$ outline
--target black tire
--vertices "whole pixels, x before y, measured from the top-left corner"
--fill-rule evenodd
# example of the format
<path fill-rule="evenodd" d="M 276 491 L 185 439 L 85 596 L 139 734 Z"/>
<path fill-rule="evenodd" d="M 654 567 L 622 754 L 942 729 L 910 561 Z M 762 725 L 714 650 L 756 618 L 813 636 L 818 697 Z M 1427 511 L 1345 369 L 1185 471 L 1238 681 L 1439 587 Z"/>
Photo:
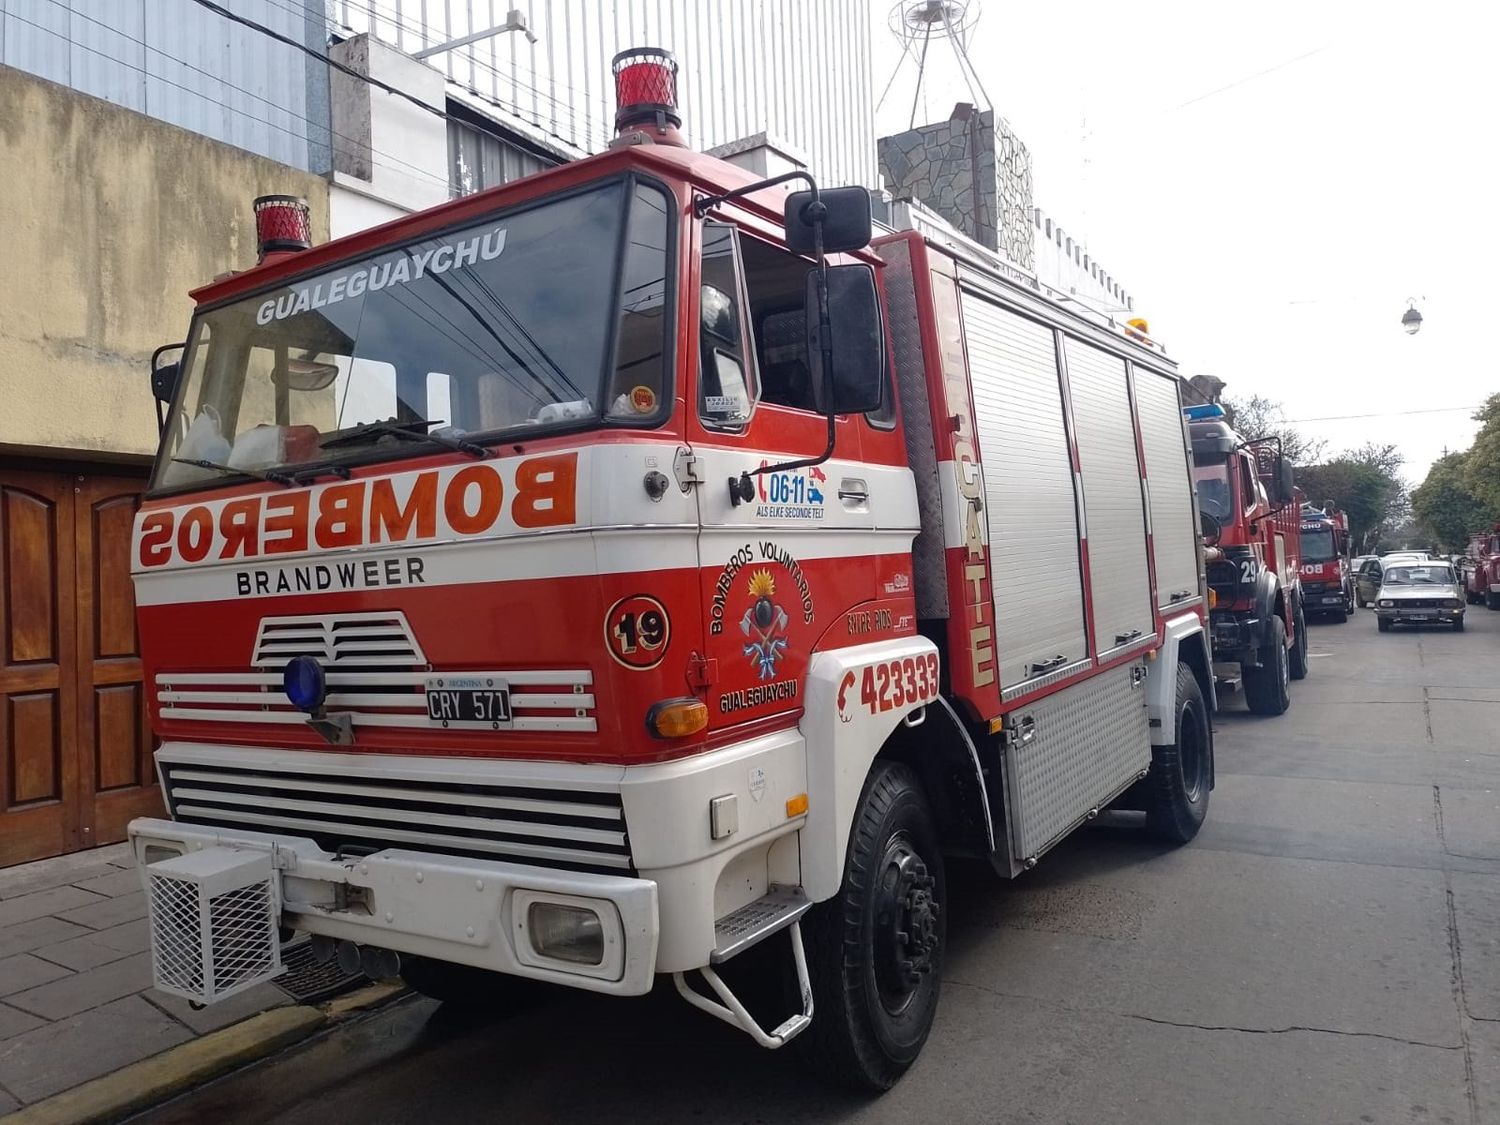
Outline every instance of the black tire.
<path fill-rule="evenodd" d="M 1293 645 L 1288 655 L 1290 680 L 1303 680 L 1308 672 L 1308 641 L 1305 612 L 1299 603 L 1295 611 L 1294 619 L 1296 635 Z"/>
<path fill-rule="evenodd" d="M 1460 616 L 1453 620 L 1453 632 L 1463 632 L 1465 628 L 1464 617 Z"/>
<path fill-rule="evenodd" d="M 1377 627 L 1380 632 L 1390 632 L 1392 625 L 1392 621 L 1387 618 L 1377 618 Z"/>
<path fill-rule="evenodd" d="M 1176 697 L 1176 740 L 1172 745 L 1152 747 L 1152 760 L 1143 795 L 1147 831 L 1157 838 L 1175 845 L 1186 844 L 1196 836 L 1205 818 L 1213 779 L 1212 730 L 1205 701 L 1196 677 L 1186 664 L 1179 664 L 1177 670 Z"/>
<path fill-rule="evenodd" d="M 930 1032 L 939 997 L 945 941 L 946 884 L 938 834 L 916 775 L 903 764 L 881 761 L 870 771 L 852 827 L 842 887 L 837 896 L 812 908 L 803 924 L 814 1003 L 813 1024 L 793 1042 L 802 1061 L 819 1076 L 861 1091 L 889 1090 L 918 1056 Z"/>
<path fill-rule="evenodd" d="M 1484 601 L 1487 608 L 1491 610 L 1500 610 L 1500 594 L 1486 591 L 1484 595 Z"/>
<path fill-rule="evenodd" d="M 1356 586 L 1355 601 L 1356 608 L 1364 608 L 1368 604 L 1359 593 Z"/>
<path fill-rule="evenodd" d="M 1261 666 L 1243 669 L 1243 682 L 1247 704 L 1251 712 L 1258 715 L 1274 716 L 1285 713 L 1290 704 L 1289 685 L 1289 661 L 1285 642 L 1286 634 L 1285 625 L 1279 617 L 1272 617 L 1267 648 Z"/>
<path fill-rule="evenodd" d="M 498 1014 L 530 1006 L 546 995 L 552 986 L 538 981 L 422 957 L 403 955 L 401 959 L 401 976 L 410 988 L 451 1008 L 466 1010 L 491 1010 Z"/>

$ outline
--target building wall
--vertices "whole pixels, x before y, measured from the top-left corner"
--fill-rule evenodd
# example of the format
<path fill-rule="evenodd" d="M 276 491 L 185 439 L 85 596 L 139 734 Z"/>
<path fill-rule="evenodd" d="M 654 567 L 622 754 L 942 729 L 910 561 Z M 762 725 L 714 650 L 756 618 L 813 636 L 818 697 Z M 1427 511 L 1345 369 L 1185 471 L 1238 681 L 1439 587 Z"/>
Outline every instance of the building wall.
<path fill-rule="evenodd" d="M 255 242 L 251 200 L 259 194 L 288 193 L 309 199 L 315 240 L 328 235 L 328 187 L 323 179 L 11 69 L 0 66 L 0 168 L 0 236 L 7 265 L 0 278 L 0 451 L 148 456 L 156 447 L 156 421 L 146 377 L 150 354 L 158 345 L 184 337 L 192 307 L 186 292 L 226 271 L 254 264 Z"/>
<path fill-rule="evenodd" d="M 505 21 L 508 9 L 520 9 L 535 41 L 516 30 L 430 57 L 450 80 L 501 108 L 517 125 L 538 131 L 559 145 L 587 152 L 599 151 L 613 134 L 612 55 L 626 46 L 660 46 L 674 51 L 680 63 L 679 94 L 688 142 L 700 151 L 763 132 L 807 155 L 812 169 L 824 182 L 879 186 L 875 165 L 869 0 L 530 0 L 513 3 L 470 0 L 328 0 L 334 20 L 353 32 L 368 32 L 410 54 Z"/>
<path fill-rule="evenodd" d="M 0 63 L 301 169 L 326 171 L 329 160 L 328 81 L 326 64 L 294 47 L 226 19 L 189 0 L 0 0 Z M 323 0 L 235 0 L 230 10 L 321 54 L 328 40 Z"/>

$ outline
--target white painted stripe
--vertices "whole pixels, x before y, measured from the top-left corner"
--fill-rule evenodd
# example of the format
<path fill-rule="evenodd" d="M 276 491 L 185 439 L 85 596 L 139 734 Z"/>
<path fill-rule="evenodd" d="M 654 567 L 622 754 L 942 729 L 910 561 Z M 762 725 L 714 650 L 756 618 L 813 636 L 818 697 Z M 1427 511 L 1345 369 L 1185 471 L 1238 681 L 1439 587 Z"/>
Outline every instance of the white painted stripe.
<path fill-rule="evenodd" d="M 314 833 L 340 832 L 359 837 L 408 842 L 438 849 L 446 848 L 526 856 L 625 869 L 630 866 L 629 857 L 616 854 L 538 845 L 511 841 L 499 841 L 333 821 L 316 820 L 240 810 L 231 810 L 184 804 L 176 807 L 176 814 L 183 819 L 194 817 L 221 822 L 273 825 Z"/>
<path fill-rule="evenodd" d="M 592 673 L 587 670 L 465 670 L 448 672 L 328 672 L 327 679 L 330 686 L 373 686 L 424 685 L 427 679 L 448 674 L 466 677 L 491 677 L 504 680 L 511 685 L 593 685 Z M 282 685 L 281 672 L 222 673 L 184 672 L 163 672 L 156 676 L 157 686 L 202 684 L 215 685 Z"/>
<path fill-rule="evenodd" d="M 157 693 L 159 703 L 191 706 L 209 704 L 234 704 L 288 708 L 292 705 L 281 692 L 225 691 L 178 691 L 164 690 Z M 332 707 L 379 707 L 402 708 L 426 713 L 426 697 L 424 692 L 396 693 L 372 693 L 331 693 L 325 702 Z M 592 709 L 595 705 L 595 696 L 587 693 L 513 694 L 509 700 L 513 709 Z"/>
<path fill-rule="evenodd" d="M 421 557 L 424 581 L 416 588 L 618 574 L 645 574 L 700 568 L 698 529 L 635 527 L 495 540 L 363 549 L 357 555 L 343 554 L 293 561 L 223 564 L 135 576 L 136 599 L 139 606 L 241 601 L 237 574 L 259 570 L 276 571 L 301 565 L 331 565 L 339 558 L 380 559 L 394 555 Z M 791 549 L 800 561 L 858 558 L 909 551 L 913 531 L 899 528 L 871 529 L 800 528 Z M 756 525 L 713 529 L 742 535 L 746 541 L 781 540 L 787 528 Z M 324 597 L 336 591 L 306 591 L 278 597 Z M 723 559 L 703 558 L 703 567 L 722 566 Z"/>
<path fill-rule="evenodd" d="M 218 709 L 173 706 L 161 708 L 161 717 L 186 721 L 298 724 L 305 721 L 306 716 L 300 712 Z M 594 732 L 598 728 L 593 718 L 576 718 L 516 716 L 503 730 L 526 731 L 563 731 Z M 445 729 L 424 714 L 408 714 L 365 712 L 348 712 L 354 726 Z"/>

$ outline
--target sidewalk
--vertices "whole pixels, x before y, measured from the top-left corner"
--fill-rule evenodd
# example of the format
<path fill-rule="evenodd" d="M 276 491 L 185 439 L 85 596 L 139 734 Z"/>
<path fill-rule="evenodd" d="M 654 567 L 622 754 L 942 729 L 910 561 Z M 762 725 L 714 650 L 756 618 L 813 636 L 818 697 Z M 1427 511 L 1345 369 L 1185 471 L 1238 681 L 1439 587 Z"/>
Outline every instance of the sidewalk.
<path fill-rule="evenodd" d="M 0 1116 L 267 1010 L 302 1000 L 275 984 L 265 984 L 201 1011 L 192 1011 L 187 1002 L 153 990 L 144 895 L 128 846 L 123 844 L 0 870 Z"/>

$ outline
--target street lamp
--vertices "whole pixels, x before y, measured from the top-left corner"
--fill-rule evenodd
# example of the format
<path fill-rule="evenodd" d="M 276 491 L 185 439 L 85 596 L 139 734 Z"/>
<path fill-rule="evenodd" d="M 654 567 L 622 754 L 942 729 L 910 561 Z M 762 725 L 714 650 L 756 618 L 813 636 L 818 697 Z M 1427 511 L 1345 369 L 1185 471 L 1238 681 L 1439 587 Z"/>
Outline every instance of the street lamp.
<path fill-rule="evenodd" d="M 1414 299 L 1409 299 L 1409 308 L 1402 314 L 1401 321 L 1403 327 L 1408 335 L 1416 335 L 1420 330 L 1423 318 L 1421 314 L 1416 308 Z"/>

